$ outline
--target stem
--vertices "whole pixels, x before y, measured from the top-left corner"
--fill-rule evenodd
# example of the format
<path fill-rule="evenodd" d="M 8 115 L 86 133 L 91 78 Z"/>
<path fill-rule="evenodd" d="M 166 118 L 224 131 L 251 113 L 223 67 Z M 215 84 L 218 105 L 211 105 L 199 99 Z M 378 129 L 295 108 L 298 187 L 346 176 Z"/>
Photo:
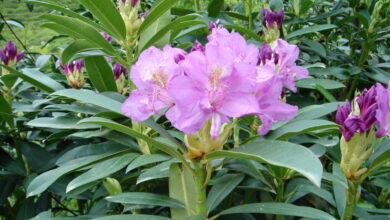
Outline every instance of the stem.
<path fill-rule="evenodd" d="M 200 0 L 195 0 L 195 7 L 196 11 L 201 11 L 201 7 Z"/>
<path fill-rule="evenodd" d="M 279 179 L 277 180 L 276 181 L 276 185 L 277 183 L 276 190 L 276 202 L 284 202 L 284 183 L 283 179 Z M 278 220 L 283 220 L 284 218 L 284 216 L 282 215 L 277 215 L 275 219 Z"/>
<path fill-rule="evenodd" d="M 239 136 L 240 128 L 237 122 L 238 122 L 238 118 L 234 118 L 233 121 L 234 124 L 235 122 L 233 134 L 234 143 L 234 147 L 238 147 L 240 144 L 240 140 Z"/>
<path fill-rule="evenodd" d="M 248 28 L 250 30 L 252 30 L 253 17 L 252 16 L 252 0 L 248 0 L 248 13 L 249 11 L 248 18 L 249 23 Z"/>
<path fill-rule="evenodd" d="M 206 200 L 206 186 L 204 186 L 204 184 L 206 176 L 205 167 L 198 161 L 194 161 L 195 169 L 195 181 L 196 201 L 196 211 L 198 215 L 207 213 Z"/>
<path fill-rule="evenodd" d="M 348 182 L 349 188 L 347 192 L 347 206 L 346 206 L 343 219 L 346 220 L 350 220 L 352 219 L 354 210 L 357 202 L 360 196 L 357 189 L 358 189 L 359 186 L 360 185 L 349 180 Z"/>

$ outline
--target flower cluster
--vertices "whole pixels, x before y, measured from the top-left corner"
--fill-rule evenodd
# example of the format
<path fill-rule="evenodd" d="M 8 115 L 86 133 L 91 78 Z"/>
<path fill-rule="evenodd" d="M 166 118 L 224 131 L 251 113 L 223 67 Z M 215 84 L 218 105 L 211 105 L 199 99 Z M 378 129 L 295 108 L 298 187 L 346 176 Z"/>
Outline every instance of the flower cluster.
<path fill-rule="evenodd" d="M 122 106 L 122 111 L 133 120 L 138 122 L 145 120 L 155 114 L 165 114 L 173 126 L 187 134 L 191 134 L 201 129 L 210 120 L 210 134 L 213 139 L 217 139 L 221 132 L 221 124 L 230 122 L 230 118 L 236 118 L 246 115 L 256 115 L 263 121 L 258 132 L 263 135 L 267 133 L 275 122 L 290 120 L 297 113 L 297 107 L 289 105 L 281 100 L 284 85 L 295 91 L 294 79 L 306 77 L 308 71 L 295 65 L 299 51 L 297 47 L 282 40 L 278 41 L 277 45 L 274 49 L 268 48 L 264 53 L 265 44 L 260 51 L 255 45 L 247 44 L 244 38 L 238 33 L 229 33 L 225 28 L 214 28 L 208 38 L 208 43 L 204 46 L 196 41 L 189 55 L 183 50 L 166 45 L 162 50 L 152 47 L 142 52 L 136 64 L 131 67 L 131 79 L 137 87 Z M 262 61 L 258 62 L 260 56 Z"/>
<path fill-rule="evenodd" d="M 390 88 L 385 89 L 381 84 L 378 83 L 369 89 L 365 89 L 362 93 L 357 95 L 351 104 L 347 100 L 343 106 L 338 106 L 338 110 L 336 116 L 336 122 L 342 126 L 341 132 L 347 142 L 357 133 L 363 133 L 372 129 L 374 125 L 379 124 L 380 127 L 377 132 L 377 136 L 380 137 L 385 135 L 390 136 Z"/>
<path fill-rule="evenodd" d="M 84 68 L 84 61 L 80 59 L 75 61 L 74 61 L 67 64 L 62 64 L 61 60 L 60 62 L 60 66 L 62 70 L 65 75 L 70 86 L 76 89 L 82 89 L 85 83 L 83 72 Z"/>
<path fill-rule="evenodd" d="M 282 26 L 284 18 L 284 14 L 283 10 L 277 11 L 272 11 L 268 9 L 264 9 L 263 12 L 263 18 L 262 23 L 264 28 L 265 42 L 270 43 L 272 43 L 276 41 L 280 36 L 280 32 L 279 30 Z"/>
<path fill-rule="evenodd" d="M 125 44 L 131 44 L 133 43 L 135 39 L 135 35 L 139 28 L 143 20 L 143 17 L 138 15 L 138 11 L 139 7 L 140 4 L 138 0 L 119 0 L 119 11 L 124 22 L 126 27 L 126 33 L 127 43 Z"/>
<path fill-rule="evenodd" d="M 19 62 L 24 57 L 25 51 L 22 51 L 18 53 L 16 46 L 14 45 L 12 41 L 8 41 L 6 44 L 4 49 L 1 49 L 0 47 L 0 58 L 3 64 L 9 66 L 14 67 L 18 61 Z"/>

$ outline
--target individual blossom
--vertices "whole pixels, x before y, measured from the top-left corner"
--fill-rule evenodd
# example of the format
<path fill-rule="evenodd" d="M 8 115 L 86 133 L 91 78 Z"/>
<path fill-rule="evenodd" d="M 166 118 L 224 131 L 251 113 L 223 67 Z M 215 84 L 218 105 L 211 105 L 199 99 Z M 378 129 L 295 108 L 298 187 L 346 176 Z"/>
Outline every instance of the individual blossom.
<path fill-rule="evenodd" d="M 264 28 L 265 42 L 270 43 L 272 43 L 276 41 L 280 37 L 280 33 L 279 29 L 283 26 L 282 25 L 284 18 L 284 14 L 283 10 L 277 11 L 272 11 L 268 9 L 264 9 L 263 12 L 263 18 L 262 23 Z"/>
<path fill-rule="evenodd" d="M 12 41 L 8 41 L 6 44 L 4 49 L 0 49 L 0 58 L 3 64 L 4 65 L 12 67 L 15 67 L 18 62 L 24 57 L 25 51 L 22 51 L 18 53 L 16 46 L 14 45 Z"/>
<path fill-rule="evenodd" d="M 127 90 L 125 86 L 125 80 L 127 71 L 125 67 L 118 63 L 115 63 L 113 66 L 113 70 L 114 76 L 116 83 L 117 88 L 119 93 L 121 94 L 125 94 Z"/>
<path fill-rule="evenodd" d="M 259 109 L 251 84 L 251 78 L 255 70 L 254 65 L 252 71 L 248 68 L 242 68 L 238 63 L 251 62 L 246 59 L 248 55 L 236 47 L 243 46 L 242 50 L 248 49 L 248 45 L 241 45 L 239 40 L 235 45 L 226 45 L 231 39 L 228 37 L 239 39 L 235 36 L 223 36 L 227 32 L 223 32 L 220 41 L 213 38 L 219 36 L 209 36 L 211 40 L 206 44 L 204 53 L 197 51 L 191 52 L 181 64 L 184 74 L 175 77 L 172 81 L 169 91 L 173 99 L 175 104 L 171 110 L 166 115 L 167 117 L 176 128 L 187 134 L 194 133 L 203 127 L 207 121 L 211 120 L 210 131 L 211 138 L 215 140 L 219 136 L 222 123 L 229 123 L 228 117 L 238 118 L 245 115 L 258 113 Z M 218 29 L 213 29 L 213 34 L 219 34 L 214 32 Z M 256 59 L 259 55 L 255 54 Z"/>
<path fill-rule="evenodd" d="M 72 88 L 79 89 L 83 88 L 83 87 L 85 83 L 83 72 L 84 68 L 84 61 L 80 59 L 71 62 L 67 64 L 62 64 L 61 60 L 60 62 L 60 66 L 63 72 L 66 77 L 69 84 Z"/>
<path fill-rule="evenodd" d="M 377 134 L 378 137 L 386 136 L 390 136 L 390 85 L 390 81 L 388 81 L 388 84 L 387 89 L 385 88 L 379 83 L 376 84 L 376 94 L 377 92 L 376 100 L 378 107 L 376 113 L 376 119 L 378 120 L 379 124 L 379 128 L 376 134 Z"/>
<path fill-rule="evenodd" d="M 191 47 L 191 52 L 198 51 L 202 52 L 203 54 L 205 50 L 204 46 L 198 41 L 196 39 L 195 41 L 192 48 Z"/>
<path fill-rule="evenodd" d="M 168 45 L 161 50 L 155 47 L 152 47 L 142 52 L 136 64 L 132 66 L 130 78 L 137 88 L 133 91 L 131 93 L 128 99 L 122 104 L 122 111 L 134 121 L 138 122 L 146 120 L 151 116 L 158 113 L 163 109 L 173 105 L 173 100 L 168 93 L 168 88 L 170 85 L 173 77 L 182 73 L 177 62 L 180 58 L 176 57 L 183 55 L 184 51 L 181 53 L 177 53 L 182 49 L 173 48 Z"/>
<path fill-rule="evenodd" d="M 360 94 L 356 96 L 351 105 L 349 104 L 348 99 L 345 103 L 343 107 L 339 106 L 336 115 L 336 122 L 342 126 L 341 131 L 346 141 L 348 141 L 357 133 L 363 133 L 370 130 L 372 126 L 378 123 L 376 116 L 378 105 L 376 101 L 377 97 L 377 91 L 375 87 L 371 87 L 370 89 L 366 89 Z"/>
<path fill-rule="evenodd" d="M 208 27 L 211 32 L 214 28 L 219 28 L 222 24 L 222 22 L 218 19 L 215 21 L 209 21 L 208 23 Z"/>

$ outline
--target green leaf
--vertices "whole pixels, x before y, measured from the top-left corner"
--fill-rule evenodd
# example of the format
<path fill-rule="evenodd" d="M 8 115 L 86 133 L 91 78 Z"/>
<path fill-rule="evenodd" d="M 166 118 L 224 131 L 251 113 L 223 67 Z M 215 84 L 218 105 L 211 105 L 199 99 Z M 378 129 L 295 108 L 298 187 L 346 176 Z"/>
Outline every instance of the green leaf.
<path fill-rule="evenodd" d="M 318 84 L 317 83 L 314 87 L 330 102 L 337 102 L 337 99 L 327 90 L 322 86 Z"/>
<path fill-rule="evenodd" d="M 342 172 L 338 163 L 333 163 L 333 168 L 332 166 L 333 174 L 333 175 L 337 177 L 342 180 L 342 183 L 339 183 L 339 181 L 332 181 L 332 184 L 335 201 L 338 214 L 341 219 L 344 215 L 345 208 L 347 203 L 346 193 L 347 187 L 348 189 L 347 181 L 345 176 Z"/>
<path fill-rule="evenodd" d="M 0 94 L 0 107 L 1 105 L 0 112 L 0 121 L 4 120 L 5 121 L 9 124 L 10 127 L 13 127 L 14 125 L 14 123 L 12 109 L 9 103 L 4 98 L 2 94 Z"/>
<path fill-rule="evenodd" d="M 229 158 L 238 158 L 255 160 L 267 163 L 273 165 L 292 169 L 306 177 L 316 185 L 320 187 L 323 169 L 320 161 L 312 151 L 300 145 L 287 142 L 261 140 L 263 141 L 257 141 L 243 145 L 230 151 L 216 151 L 206 155 L 206 159 L 209 160 L 228 157 Z M 305 160 L 300 160 L 297 158 L 305 158 Z"/>
<path fill-rule="evenodd" d="M 333 102 L 331 103 L 327 103 L 319 105 L 311 105 L 300 109 L 298 113 L 294 119 L 293 118 L 294 121 L 299 120 L 307 120 L 316 119 L 327 115 L 337 110 L 337 106 L 339 105 L 343 105 L 345 103 L 341 102 Z"/>
<path fill-rule="evenodd" d="M 124 193 L 106 197 L 106 199 L 110 202 L 126 204 L 144 205 L 161 206 L 165 207 L 184 208 L 184 206 L 181 202 L 171 198 L 167 196 L 156 194 L 151 193 L 135 192 L 127 192 L 129 193 Z"/>
<path fill-rule="evenodd" d="M 100 49 L 102 48 L 94 44 L 87 40 L 76 40 L 63 50 L 61 58 L 62 62 L 63 63 L 67 63 L 74 60 L 74 55 L 78 53 L 87 51 Z"/>
<path fill-rule="evenodd" d="M 173 219 L 180 219 L 195 215 L 196 213 L 196 198 L 195 185 L 194 178 L 190 171 L 179 163 L 174 163 L 170 165 L 169 174 L 169 193 L 170 197 L 182 202 L 185 206 L 185 208 L 171 208 L 171 214 Z"/>
<path fill-rule="evenodd" d="M 217 181 L 213 186 L 209 192 L 207 196 L 207 208 L 208 212 L 209 212 L 215 209 L 234 189 L 244 178 L 244 175 L 240 174 L 226 174 Z"/>
<path fill-rule="evenodd" d="M 170 157 L 166 155 L 160 154 L 145 154 L 147 155 L 142 155 L 138 157 L 129 164 L 126 170 L 126 174 L 127 173 L 135 169 L 145 165 L 149 165 L 150 164 L 168 160 Z"/>
<path fill-rule="evenodd" d="M 79 124 L 88 123 L 96 124 L 104 126 L 120 132 L 129 135 L 133 137 L 142 139 L 146 141 L 147 143 L 151 144 L 158 149 L 178 159 L 182 162 L 186 164 L 188 164 L 187 163 L 183 156 L 175 149 L 170 146 L 163 143 L 155 140 L 132 129 L 128 127 L 115 122 L 111 120 L 105 118 L 91 117 L 92 118 L 87 118 L 80 121 Z"/>
<path fill-rule="evenodd" d="M 63 89 L 65 88 L 62 85 L 46 75 L 42 73 L 37 69 L 27 68 L 25 68 L 20 72 L 10 67 L 6 66 L 0 65 L 10 71 L 11 74 L 14 74 L 22 79 L 27 82 L 38 88 L 51 93 L 52 92 Z"/>
<path fill-rule="evenodd" d="M 126 28 L 123 20 L 121 16 L 115 6 L 112 0 L 98 0 L 100 1 L 92 0 L 80 0 L 80 3 L 88 9 L 99 22 L 107 28 L 107 29 L 111 31 L 106 33 L 118 38 L 116 39 L 124 40 L 126 37 Z"/>
<path fill-rule="evenodd" d="M 327 90 L 343 88 L 345 87 L 345 85 L 337 81 L 333 80 L 325 79 L 307 78 L 305 79 L 304 79 L 297 81 L 296 85 L 298 88 L 315 89 L 316 89 L 316 85 L 318 85 L 322 87 Z"/>
<path fill-rule="evenodd" d="M 302 217 L 317 219 L 331 220 L 335 220 L 335 218 L 327 213 L 320 210 L 314 208 L 301 206 L 297 206 L 292 204 L 284 203 L 254 203 L 250 204 L 242 205 L 227 209 L 220 213 L 222 215 L 240 213 L 258 213 L 267 214 L 282 215 Z"/>
<path fill-rule="evenodd" d="M 227 28 L 233 29 L 234 30 L 244 35 L 246 35 L 252 38 L 257 41 L 260 41 L 260 37 L 254 32 L 239 25 L 227 24 L 222 25 Z"/>
<path fill-rule="evenodd" d="M 112 91 L 117 92 L 117 88 L 113 72 L 111 68 L 103 56 L 98 56 L 96 57 L 86 57 L 85 60 L 85 64 L 88 75 L 93 85 L 99 92 Z"/>
<path fill-rule="evenodd" d="M 74 179 L 67 185 L 66 192 L 69 192 L 79 187 L 97 180 L 101 179 L 110 175 L 111 174 L 116 172 L 120 170 L 133 160 L 139 155 L 134 153 L 129 153 L 127 154 L 121 155 L 104 161 L 98 164 L 88 171 L 86 172 Z"/>
<path fill-rule="evenodd" d="M 321 25 L 316 25 L 308 27 L 303 28 L 289 33 L 288 35 L 287 33 L 286 40 L 287 40 L 294 37 L 310 33 L 317 32 L 330 29 L 336 28 L 338 26 L 331 24 L 325 24 Z"/>
<path fill-rule="evenodd" d="M 61 29 L 62 33 L 66 33 L 70 36 L 87 40 L 99 47 L 103 48 L 106 52 L 115 56 L 116 55 L 115 51 L 113 47 L 94 27 L 89 24 L 74 18 L 56 15 L 51 14 L 41 16 L 41 17 L 53 22 L 57 25 L 56 30 Z"/>
<path fill-rule="evenodd" d="M 324 129 L 338 129 L 339 125 L 330 121 L 324 120 L 300 120 L 298 121 L 293 121 L 279 128 L 272 132 L 269 136 L 270 139 L 282 139 L 284 140 L 297 135 L 307 133 L 307 132 L 319 130 Z"/>
<path fill-rule="evenodd" d="M 151 168 L 147 169 L 142 173 L 138 176 L 136 184 L 152 180 L 157 179 L 165 178 L 169 176 L 169 168 L 173 163 L 177 163 L 178 161 L 177 159 L 173 158 L 173 159 L 163 162 Z"/>
<path fill-rule="evenodd" d="M 387 150 L 383 152 L 379 155 L 377 155 L 375 159 L 371 162 L 368 172 L 368 173 L 372 172 L 377 169 L 381 166 L 389 161 L 390 161 L 390 149 Z"/>
<path fill-rule="evenodd" d="M 135 214 L 131 214 L 133 215 L 114 215 L 102 217 L 92 219 L 94 220 L 171 220 L 170 218 L 157 216 L 151 215 Z"/>
<path fill-rule="evenodd" d="M 58 117 L 43 117 L 34 119 L 25 124 L 34 127 L 48 128 L 61 129 L 85 129 L 100 128 L 100 126 L 83 124 L 84 125 L 80 125 L 76 124 L 81 120 L 78 118 L 74 118 L 66 116 L 62 116 Z"/>
<path fill-rule="evenodd" d="M 61 96 L 73 99 L 86 103 L 92 104 L 120 114 L 122 114 L 120 108 L 121 110 L 121 103 L 113 99 L 109 98 L 108 97 L 90 90 L 86 90 L 82 89 L 81 90 L 71 89 L 66 89 L 64 90 L 60 90 L 50 95 L 55 96 Z"/>
<path fill-rule="evenodd" d="M 222 8 L 224 4 L 224 0 L 213 0 L 209 3 L 208 8 L 208 16 L 211 17 L 217 17 Z"/>
<path fill-rule="evenodd" d="M 81 168 L 89 166 L 93 164 L 101 161 L 108 158 L 128 152 L 130 150 L 126 150 L 111 154 L 109 153 L 98 155 L 84 157 L 69 161 L 64 165 L 52 170 L 46 172 L 41 174 L 32 180 L 27 189 L 27 197 L 38 195 L 44 191 L 58 179 L 62 176 L 68 173 Z"/>
<path fill-rule="evenodd" d="M 300 39 L 301 41 L 307 45 L 314 51 L 321 56 L 326 57 L 326 50 L 322 44 L 316 41 L 310 40 L 306 38 L 302 38 L 304 39 Z"/>
<path fill-rule="evenodd" d="M 162 1 L 158 1 L 157 4 L 152 7 L 152 9 L 146 18 L 141 25 L 138 31 L 138 35 L 139 35 L 144 31 L 158 19 L 167 11 L 178 1 L 176 0 L 160 0 Z"/>
<path fill-rule="evenodd" d="M 176 30 L 175 31 L 196 25 L 200 24 L 201 25 L 207 25 L 202 21 L 197 21 L 199 20 L 191 21 L 184 21 L 181 19 L 185 17 L 182 17 L 168 24 L 164 27 L 162 28 L 147 41 L 143 46 L 141 50 L 142 51 L 146 49 L 155 44 L 161 39 L 164 38 L 167 33 L 172 30 Z M 197 15 L 186 15 L 189 17 L 197 17 Z M 166 43 L 168 43 L 171 41 L 169 40 L 170 41 Z"/>
<path fill-rule="evenodd" d="M 164 27 L 168 26 L 171 22 L 172 15 L 171 17 L 170 11 L 167 11 L 158 18 L 144 31 L 140 34 L 140 39 L 138 43 L 138 51 L 139 53 L 143 51 L 145 49 L 153 44 L 158 47 L 162 47 L 170 42 L 170 34 L 169 29 L 164 29 Z M 161 36 L 158 38 L 155 36 L 157 35 Z M 158 33 L 161 32 L 162 30 L 162 33 Z"/>

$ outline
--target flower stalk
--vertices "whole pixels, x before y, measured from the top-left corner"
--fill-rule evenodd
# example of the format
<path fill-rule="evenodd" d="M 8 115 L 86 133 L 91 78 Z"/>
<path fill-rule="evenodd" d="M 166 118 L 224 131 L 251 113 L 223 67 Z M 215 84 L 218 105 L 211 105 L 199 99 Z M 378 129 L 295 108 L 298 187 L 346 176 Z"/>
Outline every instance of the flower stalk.
<path fill-rule="evenodd" d="M 198 215 L 207 213 L 206 198 L 207 200 L 206 193 L 206 187 L 204 183 L 205 183 L 206 177 L 206 170 L 205 165 L 204 165 L 198 160 L 194 160 L 193 163 L 195 167 L 195 182 L 196 202 L 196 212 Z"/>

